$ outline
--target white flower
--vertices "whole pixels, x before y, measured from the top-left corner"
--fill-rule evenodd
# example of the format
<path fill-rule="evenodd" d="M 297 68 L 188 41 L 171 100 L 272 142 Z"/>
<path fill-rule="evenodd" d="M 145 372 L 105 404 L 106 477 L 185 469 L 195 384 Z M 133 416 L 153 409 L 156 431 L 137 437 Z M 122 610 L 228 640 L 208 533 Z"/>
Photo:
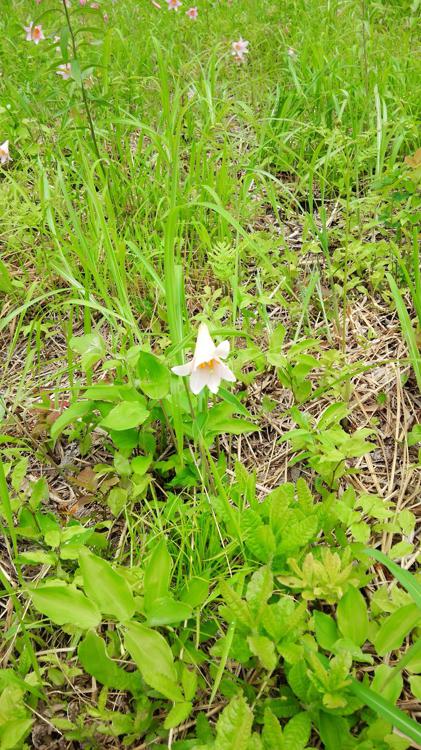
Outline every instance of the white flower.
<path fill-rule="evenodd" d="M 193 358 L 190 362 L 180 366 L 173 367 L 172 370 L 176 375 L 185 376 L 190 375 L 190 389 L 195 394 L 200 393 L 206 385 L 212 393 L 216 394 L 222 379 L 231 382 L 235 382 L 236 378 L 232 372 L 221 360 L 227 358 L 230 350 L 230 342 L 226 340 L 216 346 L 211 337 L 207 325 L 202 323 L 199 327 L 195 350 Z"/>
<path fill-rule="evenodd" d="M 192 20 L 193 20 L 197 19 L 198 15 L 198 10 L 196 6 L 190 8 L 186 11 L 186 15 Z"/>
<path fill-rule="evenodd" d="M 26 41 L 33 41 L 37 45 L 40 41 L 45 39 L 45 37 L 41 25 L 33 25 L 33 22 L 30 22 L 29 26 L 24 27 L 26 34 Z"/>
<path fill-rule="evenodd" d="M 9 141 L 7 140 L 0 145 L 0 164 L 4 165 L 8 163 L 11 159 L 9 151 Z"/>
<path fill-rule="evenodd" d="M 56 74 L 62 77 L 64 81 L 65 80 L 68 80 L 71 76 L 71 63 L 65 63 L 60 65 L 59 64 Z"/>
<path fill-rule="evenodd" d="M 181 0 L 166 0 L 166 1 L 168 5 L 168 9 L 178 11 L 178 8 L 183 4 L 179 1 Z"/>
<path fill-rule="evenodd" d="M 245 61 L 244 55 L 248 54 L 249 50 L 248 49 L 249 42 L 244 40 L 240 37 L 238 41 L 231 43 L 232 53 L 236 61 L 241 62 Z"/>

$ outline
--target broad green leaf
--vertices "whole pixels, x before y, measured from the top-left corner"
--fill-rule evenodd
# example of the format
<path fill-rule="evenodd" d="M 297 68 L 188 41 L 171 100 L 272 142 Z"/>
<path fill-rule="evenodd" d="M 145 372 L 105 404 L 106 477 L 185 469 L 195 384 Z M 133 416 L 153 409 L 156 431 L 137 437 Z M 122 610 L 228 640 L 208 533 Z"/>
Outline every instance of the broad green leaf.
<path fill-rule="evenodd" d="M 403 685 L 403 679 L 400 672 L 396 672 L 386 664 L 380 664 L 376 666 L 374 677 L 371 684 L 371 688 L 393 704 L 395 704 L 401 693 Z"/>
<path fill-rule="evenodd" d="M 204 574 L 203 578 L 198 577 L 194 577 L 187 581 L 180 595 L 180 600 L 195 608 L 201 606 L 207 598 L 209 593 L 209 578 Z"/>
<path fill-rule="evenodd" d="M 216 738 L 214 744 L 214 750 L 247 750 L 247 746 L 251 735 L 251 730 L 253 719 L 252 711 L 246 702 L 243 696 L 235 696 L 225 708 L 219 718 L 216 727 Z"/>
<path fill-rule="evenodd" d="M 387 617 L 380 627 L 374 639 L 374 645 L 378 654 L 382 656 L 389 652 L 399 648 L 402 644 L 405 637 L 416 627 L 421 625 L 421 616 L 418 607 L 414 604 L 410 604 L 399 609 Z"/>
<path fill-rule="evenodd" d="M 318 726 L 321 738 L 324 744 L 325 750 L 340 750 L 345 744 L 350 737 L 348 723 L 343 717 L 336 715 L 329 714 L 320 710 L 319 715 Z"/>
<path fill-rule="evenodd" d="M 91 412 L 94 406 L 94 402 L 90 401 L 81 401 L 73 404 L 60 415 L 54 422 L 51 427 L 50 434 L 54 442 L 67 426 L 75 422 L 84 417 Z"/>
<path fill-rule="evenodd" d="M 146 683 L 169 699 L 175 702 L 185 702 L 177 680 L 177 674 L 171 649 L 164 637 L 156 631 L 141 624 L 134 622 L 127 626 L 124 645 L 134 660 Z"/>
<path fill-rule="evenodd" d="M 122 622 L 129 620 L 135 612 L 135 605 L 134 598 L 129 585 L 125 578 L 115 571 L 109 562 L 93 554 L 85 548 L 80 551 L 79 562 L 84 584 L 84 589 L 90 600 L 95 603 L 103 614 L 112 616 Z"/>
<path fill-rule="evenodd" d="M 264 720 L 262 732 L 262 737 L 264 750 L 282 750 L 283 746 L 283 735 L 281 726 L 277 718 L 269 708 L 265 708 L 264 713 Z"/>
<path fill-rule="evenodd" d="M 251 635 L 247 637 L 247 642 L 251 651 L 259 660 L 264 668 L 269 671 L 273 671 L 278 663 L 278 659 L 273 641 L 268 638 L 269 637 L 258 635 Z"/>
<path fill-rule="evenodd" d="M 139 455 L 132 459 L 131 464 L 132 471 L 139 476 L 143 476 L 147 471 L 152 463 L 153 457 L 152 455 L 147 455 L 143 456 Z"/>
<path fill-rule="evenodd" d="M 311 719 L 309 714 L 305 712 L 302 712 L 291 718 L 283 730 L 283 741 L 282 750 L 304 750 L 310 737 L 311 729 Z"/>
<path fill-rule="evenodd" d="M 177 624 L 190 618 L 192 614 L 192 607 L 185 602 L 173 600 L 169 595 L 159 599 L 154 599 L 147 609 L 147 624 L 151 626 L 160 626 L 173 624 Z"/>
<path fill-rule="evenodd" d="M 339 636 L 338 630 L 334 619 L 330 616 L 322 612 L 314 611 L 313 615 L 315 627 L 316 640 L 323 649 L 331 650 L 335 642 L 338 640 Z"/>
<path fill-rule="evenodd" d="M 104 686 L 124 691 L 128 690 L 135 693 L 139 691 L 141 686 L 140 675 L 136 672 L 127 672 L 116 664 L 108 655 L 105 643 L 101 637 L 91 630 L 86 635 L 79 645 L 78 650 L 78 657 L 85 671 L 93 677 Z"/>
<path fill-rule="evenodd" d="M 164 729 L 170 729 L 178 726 L 185 721 L 189 716 L 192 710 L 192 703 L 188 701 L 183 701 L 174 705 L 167 715 L 164 722 Z"/>
<path fill-rule="evenodd" d="M 36 609 L 48 617 L 57 625 L 71 624 L 83 629 L 88 629 L 97 627 L 101 620 L 100 612 L 94 602 L 89 600 L 84 594 L 73 585 L 58 582 L 51 584 L 44 584 L 39 586 L 35 589 L 31 590 L 31 595 L 33 603 Z"/>
<path fill-rule="evenodd" d="M 368 621 L 367 606 L 365 600 L 360 591 L 352 586 L 349 586 L 348 590 L 340 600 L 337 609 L 337 618 L 339 630 L 344 637 L 349 639 L 359 647 L 366 641 L 368 633 Z"/>
<path fill-rule="evenodd" d="M 101 427 L 111 430 L 119 431 L 131 429 L 139 426 L 146 420 L 150 413 L 142 403 L 138 402 L 123 401 L 113 408 L 103 420 L 99 423 Z"/>
<path fill-rule="evenodd" d="M 153 399 L 159 400 L 165 397 L 168 393 L 170 389 L 170 373 L 168 369 L 164 364 L 160 362 L 158 358 L 151 354 L 146 352 L 140 352 L 137 365 L 137 371 L 140 387 L 146 395 Z"/>
<path fill-rule="evenodd" d="M 171 576 L 172 565 L 172 561 L 168 551 L 166 542 L 163 537 L 155 546 L 144 573 L 144 594 L 145 608 L 147 612 L 154 602 L 167 596 L 168 594 Z"/>
<path fill-rule="evenodd" d="M 260 613 L 271 596 L 273 591 L 273 577 L 270 568 L 267 566 L 263 566 L 253 573 L 249 582 L 246 593 L 246 598 L 250 606 L 253 610 L 258 622 Z"/>
<path fill-rule="evenodd" d="M 73 352 L 75 352 L 81 356 L 81 365 L 83 370 L 85 371 L 89 369 L 105 355 L 106 349 L 104 339 L 98 333 L 91 333 L 76 337 L 76 335 L 70 339 L 69 345 Z M 74 77 L 74 65 L 77 61 L 72 61 L 72 74 Z"/>
<path fill-rule="evenodd" d="M 222 387 L 220 387 L 218 391 L 218 396 L 221 398 L 233 408 L 233 413 L 237 413 L 240 414 L 247 419 L 252 419 L 252 416 L 236 395 Z"/>

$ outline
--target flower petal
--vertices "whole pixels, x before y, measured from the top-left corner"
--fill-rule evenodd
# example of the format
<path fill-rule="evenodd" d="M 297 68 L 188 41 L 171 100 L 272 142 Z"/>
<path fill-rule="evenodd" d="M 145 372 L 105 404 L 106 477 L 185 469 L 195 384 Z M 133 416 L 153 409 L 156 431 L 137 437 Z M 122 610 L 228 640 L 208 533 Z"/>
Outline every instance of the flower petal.
<path fill-rule="evenodd" d="M 171 370 L 173 373 L 177 375 L 182 376 L 190 375 L 192 371 L 193 367 L 193 362 L 191 362 L 178 366 L 172 367 Z"/>
<path fill-rule="evenodd" d="M 218 358 L 226 359 L 228 357 L 230 350 L 230 343 L 228 340 L 224 340 L 224 341 L 217 345 L 215 349 L 214 356 Z"/>
<path fill-rule="evenodd" d="M 196 395 L 202 391 L 204 387 L 208 384 L 210 369 L 208 368 L 204 368 L 202 369 L 198 369 L 193 371 L 190 377 L 190 388 L 192 392 Z"/>
<path fill-rule="evenodd" d="M 236 378 L 234 374 L 227 365 L 219 361 L 215 371 L 221 380 L 224 380 L 230 382 L 236 382 Z"/>
<path fill-rule="evenodd" d="M 194 369 L 205 362 L 209 362 L 214 358 L 215 350 L 215 345 L 210 335 L 207 324 L 201 323 L 199 327 L 193 361 L 194 363 Z"/>

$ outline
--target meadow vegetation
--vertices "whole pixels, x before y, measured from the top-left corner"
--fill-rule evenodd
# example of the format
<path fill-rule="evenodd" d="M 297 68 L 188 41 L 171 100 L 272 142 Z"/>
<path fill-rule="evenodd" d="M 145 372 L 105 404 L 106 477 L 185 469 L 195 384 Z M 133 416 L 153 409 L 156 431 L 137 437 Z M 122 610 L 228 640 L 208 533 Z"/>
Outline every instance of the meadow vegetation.
<path fill-rule="evenodd" d="M 419 243 L 421 156 L 419 137 L 421 85 L 419 0 L 199 0 L 191 7 L 186 0 L 1 0 L 0 25 L 0 750 L 99 750 L 109 748 L 196 750 L 403 750 L 421 747 L 421 581 L 417 567 L 421 477 L 421 289 Z"/>

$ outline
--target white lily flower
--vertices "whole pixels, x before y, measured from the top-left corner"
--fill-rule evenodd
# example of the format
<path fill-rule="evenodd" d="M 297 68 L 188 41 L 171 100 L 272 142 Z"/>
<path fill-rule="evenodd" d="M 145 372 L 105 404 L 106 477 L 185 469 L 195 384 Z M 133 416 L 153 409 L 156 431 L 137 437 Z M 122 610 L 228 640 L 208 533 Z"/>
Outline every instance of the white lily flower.
<path fill-rule="evenodd" d="M 213 342 L 206 324 L 202 323 L 199 327 L 195 350 L 193 358 L 190 362 L 180 366 L 173 367 L 171 371 L 180 376 L 190 376 L 190 389 L 195 394 L 200 393 L 206 385 L 212 393 L 217 394 L 222 379 L 231 382 L 236 382 L 235 374 L 220 360 L 227 359 L 230 349 L 230 342 L 226 340 L 217 345 Z"/>
<path fill-rule="evenodd" d="M 0 145 L 0 164 L 3 165 L 7 164 L 11 159 L 9 151 L 9 141 L 7 140 L 1 144 Z"/>

